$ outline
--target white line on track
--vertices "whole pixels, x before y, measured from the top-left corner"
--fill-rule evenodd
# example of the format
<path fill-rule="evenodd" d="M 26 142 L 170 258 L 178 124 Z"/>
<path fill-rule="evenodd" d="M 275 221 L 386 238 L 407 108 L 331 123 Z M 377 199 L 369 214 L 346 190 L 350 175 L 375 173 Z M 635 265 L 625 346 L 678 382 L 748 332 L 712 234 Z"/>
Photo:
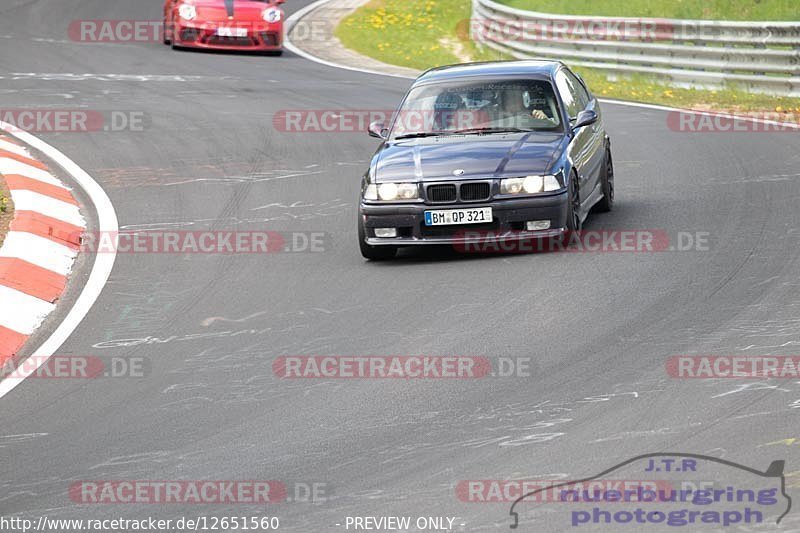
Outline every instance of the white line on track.
<path fill-rule="evenodd" d="M 116 252 L 97 254 L 89 276 L 83 289 L 64 319 L 51 334 L 32 354 L 34 364 L 24 365 L 16 371 L 20 374 L 18 379 L 0 381 L 0 398 L 5 396 L 32 374 L 53 355 L 81 323 L 101 293 L 112 271 L 116 258 Z M 4 130 L 29 146 L 43 153 L 69 174 L 87 195 L 95 207 L 98 218 L 98 231 L 107 232 L 111 235 L 116 235 L 118 231 L 118 221 L 113 205 L 103 189 L 90 175 L 60 151 L 29 133 L 20 131 L 11 125 L 0 121 L 0 129 Z"/>
<path fill-rule="evenodd" d="M 335 68 L 353 71 L 370 74 L 408 79 L 413 79 L 413 77 L 397 74 L 393 74 L 377 71 L 344 65 L 324 60 L 300 49 L 292 43 L 289 37 L 292 27 L 308 13 L 320 6 L 333 0 L 318 0 L 296 12 L 286 20 L 284 43 L 284 47 L 297 55 L 314 62 Z"/>

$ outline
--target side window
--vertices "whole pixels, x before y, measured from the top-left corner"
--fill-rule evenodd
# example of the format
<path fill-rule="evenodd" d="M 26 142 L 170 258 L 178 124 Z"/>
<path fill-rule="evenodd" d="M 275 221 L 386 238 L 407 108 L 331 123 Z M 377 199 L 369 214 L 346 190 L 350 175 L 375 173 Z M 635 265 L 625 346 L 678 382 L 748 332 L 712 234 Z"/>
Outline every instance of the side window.
<path fill-rule="evenodd" d="M 576 99 L 579 103 L 580 110 L 584 110 L 588 105 L 591 99 L 587 91 L 579 79 L 571 71 L 564 71 L 569 81 L 573 88 L 573 93 L 576 95 Z"/>
<path fill-rule="evenodd" d="M 556 75 L 555 79 L 557 87 L 566 108 L 568 114 L 570 118 L 575 118 L 579 112 L 585 108 L 585 106 L 581 107 L 581 102 L 578 101 L 576 92 L 566 75 L 564 70 L 559 70 Z"/>

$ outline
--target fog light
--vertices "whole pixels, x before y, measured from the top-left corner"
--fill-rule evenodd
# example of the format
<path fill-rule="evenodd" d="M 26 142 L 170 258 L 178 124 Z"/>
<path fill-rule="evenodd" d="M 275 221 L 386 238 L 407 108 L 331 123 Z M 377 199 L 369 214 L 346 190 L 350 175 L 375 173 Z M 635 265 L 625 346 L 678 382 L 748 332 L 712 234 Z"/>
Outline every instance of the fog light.
<path fill-rule="evenodd" d="M 375 228 L 375 233 L 376 237 L 383 238 L 392 238 L 397 236 L 397 228 Z"/>
<path fill-rule="evenodd" d="M 537 221 L 530 221 L 526 222 L 526 229 L 530 231 L 540 230 L 544 230 L 549 229 L 551 224 L 549 220 L 541 220 Z"/>

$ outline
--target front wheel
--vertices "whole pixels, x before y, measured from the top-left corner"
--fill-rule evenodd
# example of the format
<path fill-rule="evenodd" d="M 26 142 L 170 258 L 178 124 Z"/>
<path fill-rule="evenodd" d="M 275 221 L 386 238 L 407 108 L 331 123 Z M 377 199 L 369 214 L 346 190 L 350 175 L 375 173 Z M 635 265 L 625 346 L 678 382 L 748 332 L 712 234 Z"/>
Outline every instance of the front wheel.
<path fill-rule="evenodd" d="M 568 232 L 579 232 L 582 228 L 582 220 L 580 212 L 581 207 L 580 196 L 577 174 L 573 172 L 568 185 L 568 199 L 566 227 Z"/>
<path fill-rule="evenodd" d="M 172 44 L 171 31 L 170 25 L 169 27 L 165 18 L 163 22 L 163 26 L 162 28 L 163 34 L 162 39 L 163 37 L 163 44 L 168 45 Z"/>
<path fill-rule="evenodd" d="M 612 210 L 614 201 L 614 175 L 613 162 L 610 147 L 609 147 L 606 152 L 604 169 L 601 184 L 603 192 L 603 197 L 596 205 L 596 211 L 601 212 L 608 212 Z"/>
<path fill-rule="evenodd" d="M 171 48 L 174 50 L 180 50 L 181 48 L 179 44 L 177 43 L 176 34 L 176 26 L 174 20 L 173 21 L 170 25 L 170 34 Z"/>
<path fill-rule="evenodd" d="M 375 260 L 375 261 L 392 259 L 396 256 L 398 248 L 395 246 L 373 246 L 366 243 L 366 232 L 362 221 L 359 219 L 358 228 L 358 235 L 360 250 L 363 257 L 369 260 Z"/>

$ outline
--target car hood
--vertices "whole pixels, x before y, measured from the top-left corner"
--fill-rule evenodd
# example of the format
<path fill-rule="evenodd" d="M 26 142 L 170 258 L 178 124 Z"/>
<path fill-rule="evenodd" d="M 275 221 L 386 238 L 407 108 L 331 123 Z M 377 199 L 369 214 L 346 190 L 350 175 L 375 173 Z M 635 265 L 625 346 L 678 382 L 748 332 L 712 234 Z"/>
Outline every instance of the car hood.
<path fill-rule="evenodd" d="M 248 0 L 195 0 L 192 2 L 196 7 L 198 15 L 196 20 L 203 21 L 210 21 L 227 22 L 231 20 L 236 21 L 247 21 L 264 23 L 262 13 L 266 8 L 275 5 L 270 3 Z M 229 15 L 234 18 L 229 20 Z"/>
<path fill-rule="evenodd" d="M 436 181 L 441 180 L 517 176 L 531 174 L 542 174 L 548 172 L 563 149 L 565 137 L 562 133 L 537 133 L 520 134 L 446 136 L 386 142 L 376 155 L 373 171 L 374 181 Z"/>

